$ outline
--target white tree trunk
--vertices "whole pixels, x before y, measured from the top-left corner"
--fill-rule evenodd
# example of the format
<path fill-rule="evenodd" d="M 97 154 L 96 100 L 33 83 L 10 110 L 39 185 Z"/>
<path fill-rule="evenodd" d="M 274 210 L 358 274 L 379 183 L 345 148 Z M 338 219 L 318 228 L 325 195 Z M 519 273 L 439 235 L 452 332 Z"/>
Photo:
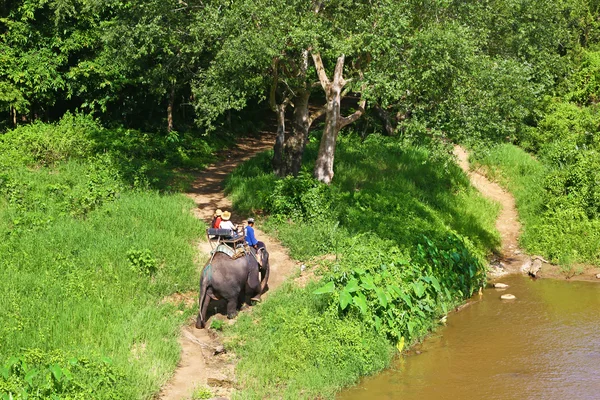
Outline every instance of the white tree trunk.
<path fill-rule="evenodd" d="M 319 79 L 326 95 L 326 120 L 324 129 L 314 170 L 314 177 L 323 183 L 330 184 L 334 175 L 334 162 L 337 137 L 340 129 L 359 118 L 364 112 L 365 101 L 362 100 L 357 111 L 348 117 L 341 117 L 341 107 L 342 91 L 346 83 L 343 77 L 343 71 L 345 59 L 344 55 L 338 57 L 333 77 L 333 82 L 329 80 L 326 74 L 322 60 L 318 53 L 313 53 L 313 58 Z"/>

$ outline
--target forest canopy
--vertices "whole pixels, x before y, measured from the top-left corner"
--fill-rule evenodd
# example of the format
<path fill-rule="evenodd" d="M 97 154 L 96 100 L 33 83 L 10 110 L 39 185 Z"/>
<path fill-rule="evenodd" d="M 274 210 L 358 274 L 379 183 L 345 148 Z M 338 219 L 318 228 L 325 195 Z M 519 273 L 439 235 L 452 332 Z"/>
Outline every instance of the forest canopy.
<path fill-rule="evenodd" d="M 382 134 L 412 136 L 448 136 L 462 140 L 519 142 L 543 117 L 546 96 L 556 96 L 560 90 L 587 82 L 574 66 L 594 62 L 588 51 L 598 43 L 598 1 L 590 0 L 393 1 L 389 0 L 353 1 L 240 1 L 160 0 L 138 1 L 58 0 L 3 0 L 0 12 L 0 130 L 37 120 L 55 121 L 67 112 L 91 113 L 106 125 L 140 129 L 151 132 L 194 131 L 199 135 L 224 128 L 246 133 L 258 129 L 266 118 L 277 119 L 278 136 L 273 163 L 274 171 L 281 176 L 299 173 L 308 132 L 317 118 L 324 119 L 322 147 L 314 172 L 316 178 L 327 183 L 333 178 L 333 163 L 337 133 L 346 125 L 368 119 Z M 587 96 L 594 102 L 594 87 L 574 89 L 573 100 Z"/>

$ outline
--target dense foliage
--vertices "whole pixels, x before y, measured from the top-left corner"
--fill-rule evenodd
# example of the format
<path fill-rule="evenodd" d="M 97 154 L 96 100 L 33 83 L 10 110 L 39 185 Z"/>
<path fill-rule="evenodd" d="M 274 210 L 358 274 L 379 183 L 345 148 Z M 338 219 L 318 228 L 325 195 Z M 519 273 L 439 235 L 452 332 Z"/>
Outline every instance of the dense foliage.
<path fill-rule="evenodd" d="M 172 337 L 182 319 L 158 299 L 192 284 L 192 241 L 199 229 L 188 214 L 189 202 L 166 193 L 182 190 L 192 177 L 180 168 L 199 168 L 215 158 L 211 155 L 233 135 L 255 132 L 266 126 L 278 127 L 274 153 L 265 154 L 238 170 L 227 185 L 238 209 L 264 211 L 266 229 L 280 237 L 298 260 L 335 253 L 336 261 L 323 270 L 321 284 L 304 289 L 288 287 L 273 297 L 256 312 L 261 324 L 245 316 L 233 333 L 237 353 L 270 368 L 258 375 L 246 360 L 240 366 L 251 397 L 275 395 L 314 397 L 329 394 L 361 375 L 381 369 L 389 359 L 391 346 L 416 340 L 435 324 L 436 319 L 482 284 L 481 256 L 498 245 L 489 204 L 478 197 L 446 152 L 447 139 L 468 143 L 479 150 L 478 160 L 514 190 L 524 224 L 523 245 L 555 260 L 600 262 L 600 115 L 597 108 L 600 77 L 600 3 L 596 0 L 334 0 L 330 1 L 204 0 L 0 0 L 0 389 L 14 397 L 109 398 L 142 398 L 151 396 L 175 364 L 176 350 Z M 311 176 L 321 141 L 328 170 L 322 184 Z M 352 134 L 335 141 L 341 128 L 354 122 Z M 278 357 L 281 346 L 289 348 L 286 360 Z"/>
<path fill-rule="evenodd" d="M 450 159 L 446 148 L 436 152 L 391 138 L 369 137 L 363 142 L 357 137 L 346 137 L 339 144 L 337 179 L 331 186 L 321 184 L 304 171 L 298 178 L 276 178 L 270 172 L 268 155 L 256 158 L 239 168 L 228 181 L 227 187 L 237 207 L 245 211 L 264 210 L 270 215 L 263 226 L 289 247 L 293 256 L 309 264 L 320 265 L 312 271 L 320 281 L 303 288 L 287 287 L 271 296 L 251 315 L 243 318 L 227 333 L 231 338 L 230 344 L 241 357 L 239 371 L 245 389 L 238 394 L 240 398 L 301 398 L 330 397 L 342 387 L 354 382 L 362 375 L 374 373 L 387 365 L 393 350 L 417 341 L 438 325 L 441 318 L 480 287 L 485 279 L 485 265 L 482 256 L 498 244 L 498 237 L 494 232 L 495 208 L 470 187 L 467 178 Z M 308 148 L 308 155 L 316 156 L 315 142 Z M 307 159 L 305 169 L 309 171 L 312 160 Z"/>
<path fill-rule="evenodd" d="M 187 154 L 183 148 L 155 145 L 151 148 L 164 156 L 152 158 L 134 151 L 146 140 L 141 132 L 130 131 L 107 147 L 104 141 L 112 134 L 87 118 L 68 116 L 56 125 L 35 124 L 20 128 L 0 138 L 0 306 L 0 397 L 19 399 L 85 399 L 146 398 L 152 395 L 168 377 L 178 360 L 179 351 L 176 340 L 184 316 L 176 312 L 180 306 L 163 301 L 164 297 L 178 291 L 195 288 L 195 243 L 203 226 L 189 213 L 192 203 L 181 195 L 161 195 L 151 187 L 173 188 L 169 174 L 158 173 L 167 166 L 169 157 Z M 134 173 L 136 156 L 145 161 Z"/>
<path fill-rule="evenodd" d="M 481 151 L 478 157 L 479 161 L 490 168 L 516 195 L 520 213 L 524 221 L 524 233 L 521 240 L 526 249 L 532 252 L 544 254 L 554 261 L 565 264 L 585 262 L 596 264 L 600 262 L 600 111 L 597 104 L 597 88 L 600 69 L 600 53 L 589 51 L 581 54 L 582 64 L 561 87 L 562 95 L 548 100 L 543 115 L 535 126 L 526 130 L 517 142 L 524 149 L 534 154 L 535 159 L 520 149 L 505 145 Z"/>

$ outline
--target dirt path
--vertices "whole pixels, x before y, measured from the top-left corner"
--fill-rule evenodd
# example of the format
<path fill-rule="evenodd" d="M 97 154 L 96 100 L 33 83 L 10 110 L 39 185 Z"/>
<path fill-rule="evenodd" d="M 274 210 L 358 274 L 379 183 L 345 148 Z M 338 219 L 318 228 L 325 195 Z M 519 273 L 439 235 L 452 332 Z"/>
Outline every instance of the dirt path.
<path fill-rule="evenodd" d="M 520 272 L 522 265 L 529 259 L 518 246 L 518 240 L 521 230 L 521 226 L 516 208 L 515 201 L 511 193 L 504 190 L 497 183 L 491 182 L 481 173 L 477 171 L 471 171 L 469 167 L 468 156 L 468 152 L 463 148 L 459 146 L 455 146 L 454 153 L 457 156 L 459 165 L 468 176 L 473 186 L 481 192 L 486 197 L 500 204 L 502 209 L 496 223 L 496 227 L 501 236 L 501 256 L 498 265 L 502 271 L 498 271 L 498 274 L 507 273 L 516 273 Z"/>
<path fill-rule="evenodd" d="M 197 387 L 210 386 L 213 395 L 229 396 L 235 381 L 233 356 L 228 354 L 215 354 L 215 350 L 220 344 L 216 336 L 206 329 L 196 330 L 193 319 L 183 329 L 179 340 L 182 350 L 180 362 L 171 379 L 163 388 L 157 398 L 164 400 L 177 400 L 190 399 L 193 392 Z M 273 147 L 275 136 L 266 134 L 259 138 L 244 139 L 236 149 L 228 151 L 228 156 L 198 174 L 187 196 L 193 199 L 198 206 L 194 211 L 196 217 L 209 223 L 215 209 L 232 210 L 231 201 L 223 194 L 222 185 L 225 178 L 239 165 L 260 152 Z M 269 237 L 259 229 L 255 228 L 257 238 L 263 241 L 269 251 L 271 270 L 269 285 L 270 290 L 275 289 L 299 267 L 290 259 L 284 247 L 276 240 Z M 175 296 L 174 302 L 184 301 L 188 304 L 196 304 L 198 293 L 196 291 Z M 210 246 L 206 240 L 201 240 L 198 246 L 199 252 L 209 258 Z M 239 215 L 233 212 L 232 222 L 240 223 L 249 216 Z M 223 318 L 216 316 L 212 318 Z"/>
<path fill-rule="evenodd" d="M 508 274 L 523 273 L 524 270 L 538 270 L 535 276 L 547 278 L 583 280 L 591 280 L 598 281 L 596 275 L 600 273 L 600 268 L 589 266 L 576 266 L 570 271 L 565 271 L 558 266 L 549 263 L 538 256 L 530 256 L 524 253 L 518 246 L 518 240 L 521 228 L 514 198 L 511 193 L 504 190 L 496 182 L 490 182 L 484 174 L 476 170 L 472 172 L 469 167 L 468 152 L 460 146 L 455 146 L 454 153 L 457 157 L 459 165 L 467 174 L 472 184 L 486 197 L 500 204 L 502 208 L 495 225 L 501 236 L 501 252 L 500 259 L 492 262 L 493 270 L 491 274 L 492 279 Z"/>

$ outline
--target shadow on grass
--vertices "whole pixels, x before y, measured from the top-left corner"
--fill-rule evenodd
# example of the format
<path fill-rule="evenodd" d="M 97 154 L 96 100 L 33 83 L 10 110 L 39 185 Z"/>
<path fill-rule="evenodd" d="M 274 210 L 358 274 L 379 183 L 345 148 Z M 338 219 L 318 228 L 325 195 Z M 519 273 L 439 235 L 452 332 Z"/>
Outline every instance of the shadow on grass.
<path fill-rule="evenodd" d="M 234 137 L 227 135 L 222 135 L 203 136 L 189 132 L 183 133 L 146 133 L 135 130 L 121 129 L 101 129 L 91 133 L 91 138 L 95 144 L 92 151 L 96 154 L 109 154 L 116 168 L 124 180 L 133 187 L 142 187 L 167 192 L 181 192 L 189 188 L 195 177 L 194 173 L 217 160 L 216 151 L 234 144 Z"/>
<path fill-rule="evenodd" d="M 393 139 L 374 136 L 363 142 L 354 137 L 341 138 L 336 151 L 335 174 L 330 190 L 335 193 L 336 204 L 328 204 L 330 219 L 323 224 L 337 223 L 351 235 L 370 233 L 394 241 L 403 247 L 412 247 L 421 241 L 422 235 L 426 235 L 433 239 L 446 236 L 449 230 L 453 230 L 463 236 L 470 238 L 479 249 L 486 251 L 497 248 L 501 244 L 494 227 L 497 208 L 479 195 L 470 185 L 468 179 L 459 167 L 451 161 L 448 155 L 436 155 L 426 148 L 405 145 Z M 269 199 L 277 179 L 270 171 L 270 153 L 263 154 L 240 167 L 227 181 L 226 186 L 237 209 L 246 213 L 259 210 L 269 211 Z M 307 149 L 303 170 L 310 174 L 317 154 L 317 144 L 312 142 Z"/>

